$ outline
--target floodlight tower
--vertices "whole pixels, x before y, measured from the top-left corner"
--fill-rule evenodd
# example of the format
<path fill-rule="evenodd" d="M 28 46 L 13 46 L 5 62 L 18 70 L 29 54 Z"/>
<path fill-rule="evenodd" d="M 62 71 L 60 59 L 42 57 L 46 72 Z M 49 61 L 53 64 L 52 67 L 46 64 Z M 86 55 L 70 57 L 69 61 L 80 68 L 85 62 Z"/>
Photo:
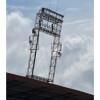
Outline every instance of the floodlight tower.
<path fill-rule="evenodd" d="M 60 42 L 61 31 L 62 27 L 63 19 L 64 16 L 58 13 L 46 8 L 42 8 L 36 15 L 35 25 L 33 29 L 32 30 L 32 35 L 29 36 L 30 51 L 30 55 L 28 64 L 27 75 L 25 75 L 29 78 L 32 78 L 38 80 L 46 82 L 53 83 L 54 79 L 56 66 L 57 60 L 57 58 L 61 56 L 61 52 L 62 44 Z M 41 30 L 42 32 L 50 35 L 54 37 L 53 43 L 51 45 L 51 56 L 49 69 L 48 78 L 44 78 L 39 76 L 34 75 L 34 70 L 36 59 L 37 49 L 38 51 L 39 36 L 40 34 L 39 33 Z"/>

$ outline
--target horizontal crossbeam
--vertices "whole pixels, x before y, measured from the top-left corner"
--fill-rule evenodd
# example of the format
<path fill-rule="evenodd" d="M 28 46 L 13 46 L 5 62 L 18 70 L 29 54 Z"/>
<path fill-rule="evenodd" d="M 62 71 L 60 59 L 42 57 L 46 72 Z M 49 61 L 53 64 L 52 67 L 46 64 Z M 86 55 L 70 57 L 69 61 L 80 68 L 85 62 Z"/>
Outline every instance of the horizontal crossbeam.
<path fill-rule="evenodd" d="M 30 78 L 41 81 L 46 82 L 51 82 L 53 81 L 47 78 L 41 77 L 40 76 L 34 75 L 33 75 L 31 78 L 31 75 L 26 77 Z"/>

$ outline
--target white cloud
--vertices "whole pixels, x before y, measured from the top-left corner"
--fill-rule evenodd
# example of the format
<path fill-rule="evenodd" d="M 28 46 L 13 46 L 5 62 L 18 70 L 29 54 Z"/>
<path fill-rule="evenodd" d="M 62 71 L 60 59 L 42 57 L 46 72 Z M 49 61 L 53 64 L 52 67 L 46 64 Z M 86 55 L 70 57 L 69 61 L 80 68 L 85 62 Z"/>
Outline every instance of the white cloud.
<path fill-rule="evenodd" d="M 25 71 L 22 70 L 28 65 L 26 65 L 27 63 L 27 53 L 26 53 L 28 49 L 27 47 L 28 43 L 27 39 L 30 33 L 31 33 L 32 25 L 32 20 L 31 20 L 28 18 L 24 18 L 22 14 L 18 12 L 13 12 L 9 14 L 7 14 L 7 71 L 10 72 L 17 74 L 23 74 L 21 75 L 25 74 Z"/>
<path fill-rule="evenodd" d="M 78 11 L 82 8 L 67 8 L 66 11 Z"/>
<path fill-rule="evenodd" d="M 23 6 L 19 6 L 7 5 L 7 8 L 14 10 L 20 10 L 18 9 L 23 10 L 34 10 L 34 8 Z"/>
<path fill-rule="evenodd" d="M 93 75 L 94 57 L 93 52 L 94 54 L 93 45 L 93 24 L 92 19 L 87 19 L 89 20 L 74 21 L 76 22 L 65 23 L 63 26 L 62 39 L 63 45 L 62 56 L 58 62 L 58 64 L 56 74 L 56 83 L 58 84 L 62 84 L 60 85 L 65 86 L 67 87 L 76 89 L 84 91 L 84 92 L 93 93 Z M 85 76 L 86 74 L 86 78 Z M 92 74 L 89 74 L 90 73 Z"/>

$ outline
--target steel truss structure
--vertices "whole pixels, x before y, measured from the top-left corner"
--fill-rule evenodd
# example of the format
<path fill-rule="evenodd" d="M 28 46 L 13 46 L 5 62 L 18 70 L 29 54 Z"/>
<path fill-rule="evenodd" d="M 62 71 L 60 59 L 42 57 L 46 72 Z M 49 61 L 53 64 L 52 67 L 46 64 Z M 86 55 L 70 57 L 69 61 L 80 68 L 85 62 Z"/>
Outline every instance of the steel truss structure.
<path fill-rule="evenodd" d="M 35 25 L 33 29 L 32 30 L 32 35 L 29 36 L 30 52 L 29 62 L 28 64 L 27 75 L 26 75 L 27 77 L 42 81 L 46 82 L 53 83 L 54 79 L 56 66 L 57 60 L 57 58 L 61 56 L 61 52 L 62 44 L 60 42 L 61 31 L 62 27 L 63 19 L 64 16 L 55 12 L 51 10 L 46 8 L 42 8 L 36 15 Z M 39 33 L 40 31 L 47 34 L 52 35 L 54 38 L 53 43 L 51 45 L 51 57 L 49 69 L 48 78 L 44 78 L 39 76 L 34 75 L 34 69 L 36 60 L 36 56 L 38 48 L 39 38 Z"/>

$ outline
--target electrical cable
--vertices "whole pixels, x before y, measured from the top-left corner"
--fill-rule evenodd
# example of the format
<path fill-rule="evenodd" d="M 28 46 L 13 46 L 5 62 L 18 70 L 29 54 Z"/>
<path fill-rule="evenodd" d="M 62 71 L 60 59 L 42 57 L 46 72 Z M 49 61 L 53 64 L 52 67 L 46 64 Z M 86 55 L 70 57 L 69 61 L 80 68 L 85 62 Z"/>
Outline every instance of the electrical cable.
<path fill-rule="evenodd" d="M 51 6 L 52 0 L 50 0 L 49 7 L 50 10 Z"/>
<path fill-rule="evenodd" d="M 36 70 L 40 67 L 39 66 L 43 64 L 44 62 L 43 58 L 44 58 L 43 54 L 40 52 L 38 53 L 39 55 L 38 58 L 42 58 L 36 61 L 37 62 L 36 65 L 36 67 L 37 65 Z M 39 53 L 40 53 L 41 54 L 39 54 Z M 43 68 L 44 68 L 44 67 L 43 66 Z"/>
<path fill-rule="evenodd" d="M 46 56 L 46 58 L 48 53 L 45 47 L 43 48 L 45 48 L 45 52 Z M 44 39 L 42 39 L 44 46 L 45 44 Z M 43 36 L 42 35 L 42 37 L 43 37 Z"/>
<path fill-rule="evenodd" d="M 58 0 L 57 5 L 56 11 L 57 13 L 59 2 L 59 0 Z"/>
<path fill-rule="evenodd" d="M 40 56 L 42 57 L 38 57 L 42 59 L 41 61 L 40 59 L 40 62 L 38 66 L 40 66 L 42 63 L 43 66 L 45 66 L 45 61 L 48 61 L 45 59 L 49 58 L 47 57 L 47 52 L 45 51 L 47 51 L 45 47 L 44 40 L 43 42 L 44 39 L 42 35 L 41 34 L 42 38 L 41 36 L 42 40 L 42 42 L 44 46 L 45 53 L 46 55 L 42 55 L 44 54 L 40 52 Z M 44 73 L 46 77 L 47 73 L 45 67 L 44 67 L 43 68 L 45 72 Z M 44 56 L 45 56 L 45 57 L 44 58 Z M 37 60 L 37 62 L 38 62 L 38 61 Z M 48 65 L 48 64 L 47 63 L 47 65 Z"/>
<path fill-rule="evenodd" d="M 42 41 L 44 46 L 45 52 L 45 57 L 44 61 L 48 61 L 49 60 L 47 55 L 49 54 L 46 49 L 45 47 L 45 43 L 42 35 Z M 49 63 L 46 64 L 49 66 Z M 47 72 L 46 73 L 47 75 Z"/>

